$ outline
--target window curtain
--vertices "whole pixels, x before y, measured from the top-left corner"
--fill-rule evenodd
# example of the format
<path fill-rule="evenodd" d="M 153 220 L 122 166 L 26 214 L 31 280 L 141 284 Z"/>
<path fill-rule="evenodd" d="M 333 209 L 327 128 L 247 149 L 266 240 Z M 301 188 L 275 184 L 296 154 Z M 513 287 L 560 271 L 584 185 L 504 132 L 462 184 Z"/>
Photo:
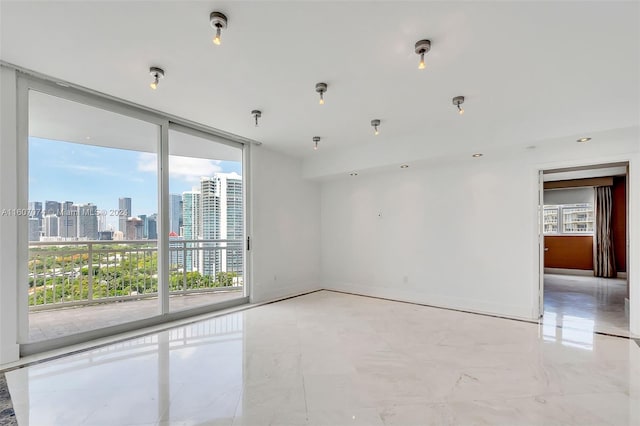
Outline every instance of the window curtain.
<path fill-rule="evenodd" d="M 594 189 L 595 224 L 593 245 L 594 253 L 594 276 L 599 277 L 611 278 L 616 277 L 616 270 L 614 252 L 612 226 L 612 186 L 601 186 Z"/>

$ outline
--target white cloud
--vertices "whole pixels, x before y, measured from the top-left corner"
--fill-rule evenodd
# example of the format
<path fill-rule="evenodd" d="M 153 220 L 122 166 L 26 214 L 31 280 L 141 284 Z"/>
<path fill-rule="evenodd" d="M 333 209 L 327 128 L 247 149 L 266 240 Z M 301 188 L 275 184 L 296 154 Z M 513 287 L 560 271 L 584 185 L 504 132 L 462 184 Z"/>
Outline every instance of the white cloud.
<path fill-rule="evenodd" d="M 187 157 L 169 156 L 169 172 L 170 176 L 191 183 L 198 182 L 202 176 L 211 176 L 222 171 L 219 160 L 213 160 Z M 155 154 L 147 153 L 140 153 L 138 160 L 138 170 L 144 172 L 157 172 L 157 158 Z"/>
<path fill-rule="evenodd" d="M 138 171 L 147 172 L 157 172 L 157 158 L 156 154 L 146 153 L 140 153 L 138 157 L 138 162 L 137 167 Z"/>

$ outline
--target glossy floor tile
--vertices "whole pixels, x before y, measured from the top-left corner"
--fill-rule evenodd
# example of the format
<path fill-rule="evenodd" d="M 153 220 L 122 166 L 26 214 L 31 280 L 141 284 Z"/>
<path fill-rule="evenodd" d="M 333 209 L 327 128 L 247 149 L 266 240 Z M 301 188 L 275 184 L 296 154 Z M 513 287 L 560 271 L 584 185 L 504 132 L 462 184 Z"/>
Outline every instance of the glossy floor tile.
<path fill-rule="evenodd" d="M 323 291 L 207 320 L 9 372 L 7 377 L 20 425 L 396 425 L 489 424 L 520 425 L 559 424 L 640 425 L 640 348 L 633 340 L 587 333 L 550 333 L 546 326 L 327 291 Z"/>
<path fill-rule="evenodd" d="M 577 332 L 590 333 L 594 331 L 625 336 L 629 336 L 629 320 L 625 312 L 625 298 L 627 294 L 627 284 L 625 279 L 615 279 L 565 275 L 545 274 L 544 279 L 544 308 L 543 323 L 548 327 L 562 327 L 566 333 Z"/>
<path fill-rule="evenodd" d="M 37 311 L 30 311 L 29 316 L 29 342 L 36 342 L 70 335 L 152 317 L 158 315 L 158 298 L 153 298 L 146 299 L 111 302 L 73 307 L 66 307 Z M 235 290 L 170 296 L 170 303 L 171 311 L 187 309 L 205 305 L 209 305 L 243 297 L 243 291 Z"/>

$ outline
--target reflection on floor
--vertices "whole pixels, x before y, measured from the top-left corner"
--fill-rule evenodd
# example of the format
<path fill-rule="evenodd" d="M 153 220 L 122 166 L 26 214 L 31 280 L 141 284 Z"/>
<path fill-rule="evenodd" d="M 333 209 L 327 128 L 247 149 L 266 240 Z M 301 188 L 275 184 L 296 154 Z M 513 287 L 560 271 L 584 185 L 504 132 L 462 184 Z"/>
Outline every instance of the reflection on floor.
<path fill-rule="evenodd" d="M 544 274 L 544 308 L 543 323 L 549 327 L 561 326 L 566 329 L 572 329 L 590 333 L 594 331 L 624 336 L 629 336 L 629 322 L 624 310 L 624 300 L 626 296 L 626 279 L 610 279 L 582 276 Z"/>
<path fill-rule="evenodd" d="M 157 315 L 158 309 L 158 298 L 134 300 L 82 306 L 69 308 L 29 312 L 29 341 L 32 342 L 65 336 L 73 334 L 151 317 Z M 208 305 L 237 298 L 243 297 L 242 290 L 203 293 L 184 296 L 171 296 L 170 301 L 170 312 L 199 306 Z"/>
<path fill-rule="evenodd" d="M 323 291 L 199 322 L 9 372 L 7 377 L 20 425 L 378 425 L 480 424 L 530 425 L 547 424 L 640 424 L 640 350 L 633 340 L 592 334 L 565 339 L 566 334 L 547 333 L 541 325 L 338 293 Z"/>

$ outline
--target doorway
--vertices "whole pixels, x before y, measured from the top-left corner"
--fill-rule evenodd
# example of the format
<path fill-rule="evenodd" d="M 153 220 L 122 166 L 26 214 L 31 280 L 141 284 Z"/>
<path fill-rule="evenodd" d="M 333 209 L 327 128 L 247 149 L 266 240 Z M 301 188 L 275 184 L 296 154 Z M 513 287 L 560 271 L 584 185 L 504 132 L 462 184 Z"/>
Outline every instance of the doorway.
<path fill-rule="evenodd" d="M 629 166 L 627 162 L 542 171 L 540 180 L 541 228 L 541 311 L 543 325 L 550 329 L 567 329 L 582 332 L 598 332 L 629 337 L 629 302 L 628 257 L 629 247 L 628 222 Z"/>

